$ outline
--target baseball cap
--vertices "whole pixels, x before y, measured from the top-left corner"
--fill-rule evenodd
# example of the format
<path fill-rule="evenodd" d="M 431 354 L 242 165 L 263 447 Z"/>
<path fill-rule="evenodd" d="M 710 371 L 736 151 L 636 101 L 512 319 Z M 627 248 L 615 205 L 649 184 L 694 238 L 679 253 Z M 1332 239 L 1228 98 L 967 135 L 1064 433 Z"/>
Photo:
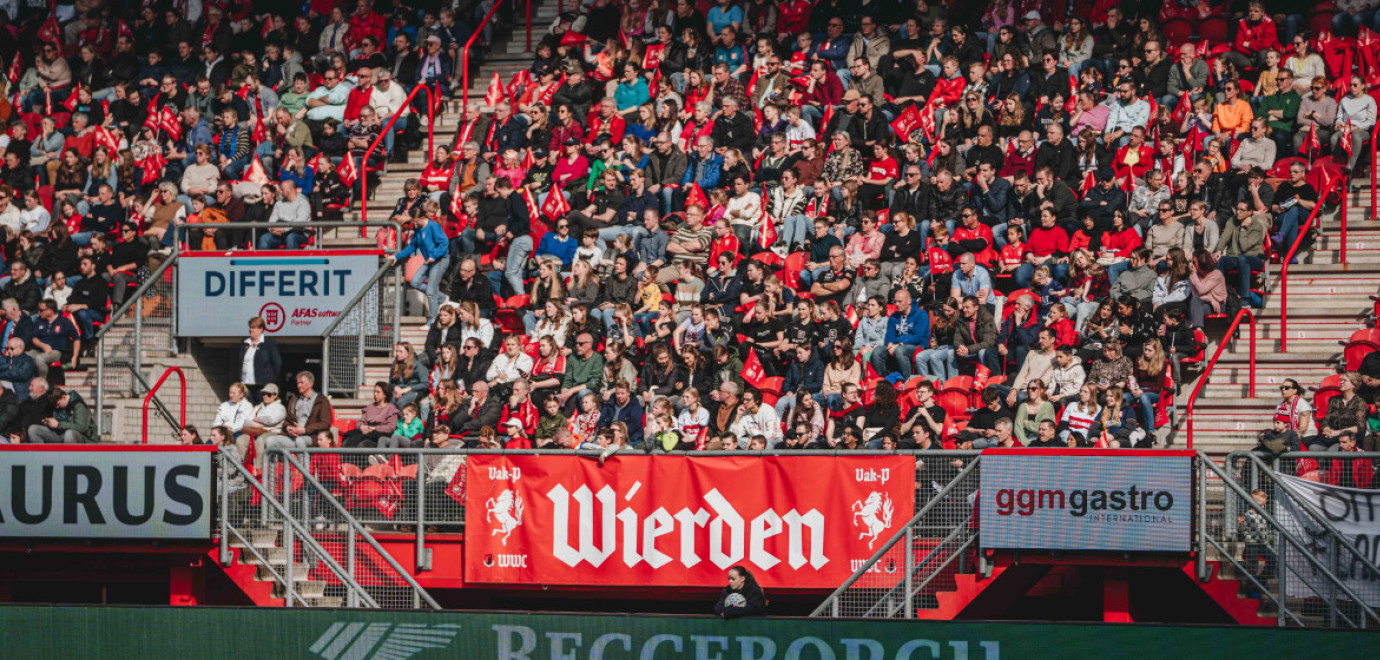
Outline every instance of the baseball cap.
<path fill-rule="evenodd" d="M 843 96 L 843 101 L 847 102 L 852 101 L 856 101 L 860 99 L 861 95 L 859 91 L 855 89 L 850 89 L 845 92 Z"/>
<path fill-rule="evenodd" d="M 269 383 L 261 389 L 261 393 L 273 394 L 276 395 L 280 393 L 277 385 L 273 383 Z"/>
<path fill-rule="evenodd" d="M 1039 12 L 1033 10 L 1028 12 L 1023 16 L 1023 20 L 1041 20 L 1041 16 Z"/>
<path fill-rule="evenodd" d="M 506 421 L 504 425 L 507 428 L 513 428 L 515 427 L 521 429 L 523 425 L 521 421 L 515 418 L 512 418 Z"/>

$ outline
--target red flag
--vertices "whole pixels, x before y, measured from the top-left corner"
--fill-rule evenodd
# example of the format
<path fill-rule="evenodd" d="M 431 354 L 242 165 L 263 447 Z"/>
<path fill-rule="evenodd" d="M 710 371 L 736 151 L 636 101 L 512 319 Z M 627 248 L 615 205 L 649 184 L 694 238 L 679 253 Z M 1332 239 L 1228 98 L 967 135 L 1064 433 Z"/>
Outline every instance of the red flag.
<path fill-rule="evenodd" d="M 524 150 L 524 155 L 521 161 L 520 165 L 524 171 L 529 171 L 534 165 L 534 158 L 531 147 Z"/>
<path fill-rule="evenodd" d="M 920 126 L 926 139 L 933 141 L 936 131 L 936 124 L 933 105 L 927 105 L 920 111 Z"/>
<path fill-rule="evenodd" d="M 182 125 L 178 113 L 170 106 L 164 106 L 160 113 L 160 126 L 174 141 L 179 140 L 182 134 Z"/>
<path fill-rule="evenodd" d="M 54 114 L 53 109 L 51 88 L 45 91 L 45 114 L 50 116 Z"/>
<path fill-rule="evenodd" d="M 467 469 L 457 469 L 455 473 L 447 487 L 445 493 L 461 505 L 465 507 L 466 501 L 466 489 Z"/>
<path fill-rule="evenodd" d="M 537 218 L 541 216 L 540 208 L 536 201 L 535 197 L 530 188 L 524 186 L 521 189 L 521 195 L 525 203 L 529 213 L 529 217 L 533 218 Z M 457 216 L 461 214 L 456 213 Z"/>
<path fill-rule="evenodd" d="M 233 93 L 242 101 L 247 101 L 248 96 L 251 90 L 248 85 L 243 85 Z"/>
<path fill-rule="evenodd" d="M 111 131 L 102 126 L 98 126 L 93 129 L 93 139 L 96 146 L 100 148 L 106 148 L 112 156 L 119 152 L 119 141 Z"/>
<path fill-rule="evenodd" d="M 896 135 L 901 142 L 907 142 L 914 130 L 919 127 L 921 123 L 920 110 L 913 104 L 908 104 L 904 110 L 891 122 L 891 126 Z"/>
<path fill-rule="evenodd" d="M 141 185 L 148 185 L 157 180 L 161 175 L 166 161 L 161 152 L 155 151 L 137 164 L 143 169 L 143 174 Z"/>
<path fill-rule="evenodd" d="M 978 364 L 975 368 L 972 387 L 974 392 L 979 392 L 986 388 L 986 385 L 990 377 L 990 369 L 984 365 Z"/>
<path fill-rule="evenodd" d="M 79 102 L 79 93 L 81 90 L 81 83 L 77 82 L 73 87 L 68 97 L 62 104 L 67 110 L 69 112 L 75 112 Z"/>
<path fill-rule="evenodd" d="M 772 246 L 776 243 L 778 236 L 774 221 L 768 213 L 764 204 L 760 217 L 761 225 L 759 231 L 759 246 L 764 250 L 770 250 Z"/>
<path fill-rule="evenodd" d="M 490 106 L 496 106 L 505 99 L 505 91 L 499 74 L 495 71 L 489 86 L 484 99 L 486 104 Z"/>
<path fill-rule="evenodd" d="M 56 45 L 61 50 L 63 45 L 62 40 L 62 32 L 54 13 L 50 13 L 45 20 L 39 29 L 36 35 L 41 42 L 47 42 Z"/>
<path fill-rule="evenodd" d="M 1152 93 L 1145 98 L 1150 107 L 1150 111 L 1146 126 L 1147 128 L 1157 121 L 1158 109 L 1158 104 Z"/>
<path fill-rule="evenodd" d="M 244 171 L 242 181 L 247 181 L 262 185 L 267 184 L 269 180 L 268 176 L 259 156 L 255 154 L 250 165 Z M 349 161 L 349 158 L 344 159 Z"/>
<path fill-rule="evenodd" d="M 144 123 L 144 128 L 149 128 L 153 130 L 156 138 L 158 133 L 161 132 L 161 115 L 158 105 L 159 95 L 155 94 L 148 104 L 146 111 L 146 119 Z"/>
<path fill-rule="evenodd" d="M 1181 124 L 1188 114 L 1191 109 L 1192 104 L 1188 97 L 1188 92 L 1184 91 L 1180 96 L 1177 104 L 1171 114 L 1171 121 L 1175 124 Z"/>
<path fill-rule="evenodd" d="M 710 208 L 707 197 L 705 193 L 697 183 L 692 182 L 686 194 L 685 207 L 697 206 L 706 211 Z"/>
<path fill-rule="evenodd" d="M 835 111 L 833 104 L 826 104 L 823 111 L 820 129 L 821 133 L 827 131 Z"/>
<path fill-rule="evenodd" d="M 551 220 L 556 221 L 572 210 L 561 191 L 553 188 L 549 193 L 541 208 L 542 213 Z"/>
<path fill-rule="evenodd" d="M 1305 141 L 1304 150 L 1305 155 L 1311 158 L 1313 154 L 1321 152 L 1321 147 L 1317 132 L 1317 125 L 1315 124 L 1310 127 L 1309 132 Z"/>
<path fill-rule="evenodd" d="M 359 173 L 352 155 L 347 153 L 340 163 L 337 169 L 337 173 L 341 181 L 347 188 L 351 188 L 358 181 Z"/>
<path fill-rule="evenodd" d="M 1086 196 L 1089 191 L 1096 185 L 1096 180 L 1094 172 L 1090 169 L 1086 174 L 1083 180 L 1081 188 L 1081 196 Z"/>
<path fill-rule="evenodd" d="M 12 86 L 17 84 L 22 74 L 22 55 L 17 52 L 11 62 L 8 72 L 8 78 Z"/>
<path fill-rule="evenodd" d="M 522 69 L 516 73 L 506 87 L 507 95 L 515 106 L 522 92 L 531 82 L 530 72 L 526 69 Z"/>
<path fill-rule="evenodd" d="M 744 381 L 755 388 L 760 388 L 762 384 L 766 379 L 765 370 L 756 354 L 756 351 L 748 350 L 748 356 L 744 363 L 742 375 Z"/>
<path fill-rule="evenodd" d="M 454 194 L 451 198 L 449 209 L 452 215 L 456 216 L 458 218 L 463 215 L 463 202 L 464 196 L 459 194 Z"/>
<path fill-rule="evenodd" d="M 266 39 L 273 29 L 272 15 L 267 15 L 264 19 L 261 29 L 261 38 Z"/>
<path fill-rule="evenodd" d="M 117 37 L 124 37 L 128 39 L 133 46 L 135 38 L 130 26 L 123 20 L 119 20 L 117 24 Z"/>
<path fill-rule="evenodd" d="M 1340 141 L 1343 149 L 1346 153 L 1349 159 L 1352 157 L 1354 147 L 1353 142 L 1353 138 L 1352 123 L 1350 118 L 1348 118 L 1345 125 L 1344 129 L 1346 133 Z"/>
<path fill-rule="evenodd" d="M 667 46 L 666 44 L 652 44 L 646 46 L 644 50 L 644 58 L 642 64 L 642 69 L 649 70 L 659 68 Z"/>
<path fill-rule="evenodd" d="M 257 145 L 267 140 L 268 136 L 266 126 L 261 115 L 256 115 L 255 124 L 252 130 L 251 140 Z"/>

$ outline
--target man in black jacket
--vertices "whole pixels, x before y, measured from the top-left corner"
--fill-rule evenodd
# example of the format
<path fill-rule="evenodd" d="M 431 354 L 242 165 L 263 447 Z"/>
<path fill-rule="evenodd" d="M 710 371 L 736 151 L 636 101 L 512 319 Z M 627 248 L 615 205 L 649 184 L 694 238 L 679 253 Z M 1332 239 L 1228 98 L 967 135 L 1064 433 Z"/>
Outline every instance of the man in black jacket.
<path fill-rule="evenodd" d="M 1065 182 L 1076 181 L 1078 176 L 1077 157 L 1075 148 L 1071 141 L 1066 138 L 1063 126 L 1056 122 L 1051 124 L 1047 130 L 1047 139 L 1037 150 L 1035 155 L 1034 166 L 1037 170 L 1046 167 L 1050 168 L 1056 178 Z"/>
<path fill-rule="evenodd" d="M 72 286 L 72 292 L 63 308 L 63 312 L 72 314 L 76 320 L 84 342 L 94 337 L 94 322 L 105 320 L 109 286 L 103 279 L 97 276 L 95 260 L 90 255 L 81 257 L 79 266 L 82 279 Z"/>
<path fill-rule="evenodd" d="M 452 420 L 451 426 L 456 432 L 467 435 L 477 434 L 480 429 L 486 426 L 493 427 L 497 424 L 501 414 L 503 402 L 499 397 L 490 395 L 488 381 L 481 380 L 474 383 L 471 388 L 471 395 L 461 404 L 461 408 Z"/>
<path fill-rule="evenodd" d="M 734 148 L 746 153 L 750 152 L 756 141 L 756 134 L 751 117 L 740 111 L 738 100 L 732 96 L 724 98 L 721 102 L 722 110 L 720 115 L 714 122 L 712 137 L 717 148 Z"/>
<path fill-rule="evenodd" d="M 496 307 L 493 297 L 493 290 L 487 278 L 477 276 L 477 260 L 467 259 L 461 259 L 457 268 L 457 274 L 450 286 L 450 299 L 455 302 L 473 301 L 477 304 L 483 316 L 491 317 Z"/>
<path fill-rule="evenodd" d="M 250 400 L 257 405 L 260 399 L 260 390 L 266 385 L 277 382 L 282 369 L 281 355 L 273 339 L 264 336 L 266 324 L 262 318 L 255 316 L 248 321 L 248 338 L 240 345 L 236 364 L 240 366 L 239 372 L 240 380 L 248 389 Z"/>
<path fill-rule="evenodd" d="M 33 314 L 37 312 L 42 292 L 26 264 L 19 259 L 10 264 L 9 272 L 11 279 L 0 291 L 0 297 L 16 299 L 20 309 L 29 314 Z"/>

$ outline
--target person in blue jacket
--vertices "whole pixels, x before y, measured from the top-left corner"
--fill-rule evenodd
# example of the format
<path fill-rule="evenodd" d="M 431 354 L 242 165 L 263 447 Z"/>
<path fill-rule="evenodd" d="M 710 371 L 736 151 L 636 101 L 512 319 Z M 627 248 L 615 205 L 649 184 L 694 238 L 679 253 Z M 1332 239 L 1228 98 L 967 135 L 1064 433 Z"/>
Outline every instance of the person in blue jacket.
<path fill-rule="evenodd" d="M 555 231 L 551 231 L 544 234 L 535 253 L 535 257 L 550 256 L 560 259 L 562 270 L 569 270 L 579 245 L 578 241 L 570 232 L 570 227 L 568 219 L 562 218 L 556 222 Z"/>
<path fill-rule="evenodd" d="M 796 392 L 817 392 L 822 390 L 825 365 L 815 348 L 807 343 L 795 347 L 796 360 L 789 362 L 781 388 L 782 395 L 775 406 L 779 418 L 785 419 L 788 412 L 796 405 Z"/>
<path fill-rule="evenodd" d="M 433 221 L 425 212 L 414 218 L 414 230 L 412 238 L 408 245 L 389 259 L 405 261 L 414 254 L 419 254 L 425 259 L 424 265 L 415 272 L 408 285 L 413 288 L 424 292 L 428 299 L 429 309 L 428 327 L 434 321 L 445 296 L 440 289 L 441 281 L 449 265 L 449 241 L 439 223 Z"/>
<path fill-rule="evenodd" d="M 616 422 L 623 422 L 627 427 L 629 443 L 634 446 L 640 446 L 643 441 L 644 411 L 642 404 L 638 397 L 633 395 L 632 384 L 625 381 L 620 381 L 614 387 L 613 394 L 602 408 L 597 427 L 601 429 L 605 428 Z"/>
<path fill-rule="evenodd" d="M 893 372 L 899 373 L 905 380 L 912 376 L 912 357 L 917 349 L 929 347 L 930 332 L 928 312 L 921 306 L 914 304 L 911 294 L 906 288 L 896 289 L 892 297 L 897 311 L 889 316 L 884 344 L 873 351 L 870 358 L 870 362 L 877 373 L 884 376 Z"/>

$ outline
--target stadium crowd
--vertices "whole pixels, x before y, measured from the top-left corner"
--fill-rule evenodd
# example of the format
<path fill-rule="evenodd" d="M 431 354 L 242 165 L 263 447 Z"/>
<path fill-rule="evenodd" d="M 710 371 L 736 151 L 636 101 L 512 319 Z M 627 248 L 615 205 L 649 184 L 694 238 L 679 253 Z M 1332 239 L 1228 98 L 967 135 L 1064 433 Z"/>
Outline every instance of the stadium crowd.
<path fill-rule="evenodd" d="M 1152 446 L 1182 383 L 1182 366 L 1201 361 L 1207 319 L 1261 303 L 1257 278 L 1299 244 L 1317 207 L 1368 163 L 1380 45 L 1366 4 L 1321 10 L 1283 2 L 925 2 L 594 0 L 563 12 L 535 46 L 530 67 L 465 106 L 456 143 L 437 150 L 390 213 L 407 227 L 401 237 L 383 232 L 428 310 L 425 346 L 397 345 L 390 379 L 373 387 L 373 404 L 341 434 L 345 446 L 409 446 L 440 434 L 472 446 L 644 447 L 651 449 L 1056 446 Z M 436 10 L 317 2 L 291 25 L 238 3 L 204 3 L 199 17 L 154 2 L 127 26 L 99 5 L 58 26 L 31 9 L 2 27 L 44 45 L 19 79 L 3 179 L 24 194 L 24 210 L 0 208 L 12 241 L 43 244 L 61 231 L 83 251 L 116 226 L 140 233 L 153 259 L 186 224 L 193 247 L 300 248 L 308 233 L 270 225 L 304 221 L 347 203 L 355 178 L 385 164 L 360 162 L 387 119 L 403 114 L 385 146 L 414 146 L 425 103 L 403 104 L 409 84 L 452 89 L 455 54 L 480 6 Z M 247 416 L 278 374 L 256 374 L 265 339 L 250 337 L 244 359 Z M 256 220 L 271 228 L 250 247 L 247 235 L 194 230 L 203 219 Z M 315 441 L 303 425 L 295 430 L 278 436 L 302 446 Z M 44 186 L 62 206 L 52 223 Z M 72 110 L 60 128 L 48 109 Z"/>

